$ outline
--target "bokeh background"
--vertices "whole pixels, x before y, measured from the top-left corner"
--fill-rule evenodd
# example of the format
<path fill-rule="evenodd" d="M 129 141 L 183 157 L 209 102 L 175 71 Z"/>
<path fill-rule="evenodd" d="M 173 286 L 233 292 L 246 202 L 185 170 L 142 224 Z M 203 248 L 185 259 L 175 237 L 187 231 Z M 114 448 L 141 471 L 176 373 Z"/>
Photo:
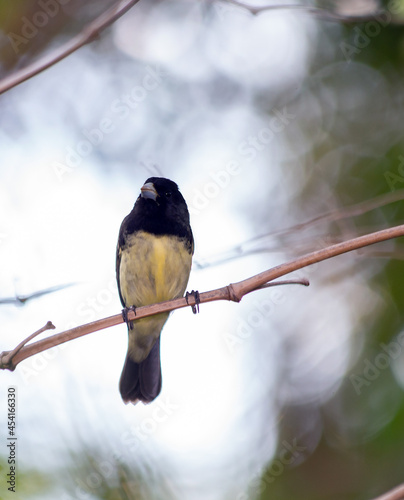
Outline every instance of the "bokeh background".
<path fill-rule="evenodd" d="M 299 4 L 325 8 L 321 16 L 299 9 L 269 10 L 254 16 L 247 9 L 223 2 L 190 0 L 142 0 L 92 42 L 53 67 L 0 96 L 0 350 L 7 350 L 51 319 L 59 331 L 120 312 L 115 280 L 115 249 L 120 222 L 130 210 L 146 177 L 162 175 L 177 181 L 187 202 L 197 244 L 189 288 L 204 291 L 234 282 L 312 250 L 365 233 L 403 223 L 404 153 L 404 29 L 404 2 L 342 1 Z M 185 309 L 174 312 L 162 334 L 163 391 L 157 400 L 148 406 L 125 406 L 119 397 L 118 382 L 126 350 L 126 327 L 122 325 L 75 340 L 22 362 L 13 373 L 0 373 L 1 499 L 268 500 L 370 499 L 404 481 L 404 332 L 403 244 L 399 239 L 345 255 L 294 273 L 293 278 L 309 278 L 311 287 L 289 286 L 267 289 L 246 296 L 240 304 L 220 302 L 202 305 L 198 316 Z M 23 1 L 0 1 L 0 75 L 2 79 L 53 53 L 116 2 L 65 0 Z M 17 389 L 17 493 L 7 492 L 7 387 Z M 68 286 L 19 305 L 5 300 L 64 285 Z M 335 22 L 325 19 L 327 12 L 347 16 L 365 16 L 363 22 Z M 282 5 L 290 2 L 257 1 L 254 5 Z"/>

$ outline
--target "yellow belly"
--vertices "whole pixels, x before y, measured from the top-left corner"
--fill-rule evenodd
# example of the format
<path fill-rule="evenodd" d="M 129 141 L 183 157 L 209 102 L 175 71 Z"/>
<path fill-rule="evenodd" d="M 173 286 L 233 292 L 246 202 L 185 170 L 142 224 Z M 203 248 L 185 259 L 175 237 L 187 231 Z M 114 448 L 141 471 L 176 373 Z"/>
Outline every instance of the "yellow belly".
<path fill-rule="evenodd" d="M 119 271 L 120 289 L 125 305 L 138 307 L 176 298 L 183 296 L 188 281 L 192 260 L 192 256 L 183 241 L 173 236 L 156 236 L 140 231 L 127 238 L 125 246 L 122 250 Z M 139 362 L 146 358 L 157 338 L 168 317 L 168 313 L 164 313 L 135 321 L 133 330 L 129 330 L 129 354 L 133 360 Z"/>

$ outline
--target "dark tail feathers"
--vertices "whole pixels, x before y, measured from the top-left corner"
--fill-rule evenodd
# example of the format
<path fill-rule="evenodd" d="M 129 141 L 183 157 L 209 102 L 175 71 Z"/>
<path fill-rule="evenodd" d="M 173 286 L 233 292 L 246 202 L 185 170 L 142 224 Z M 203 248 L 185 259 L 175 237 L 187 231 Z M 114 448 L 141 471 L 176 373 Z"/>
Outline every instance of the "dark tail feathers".
<path fill-rule="evenodd" d="M 145 403 L 149 403 L 155 399 L 159 394 L 161 390 L 162 382 L 160 359 L 160 336 L 155 343 L 148 356 L 145 360 L 139 363 L 134 362 L 127 354 L 120 380 L 119 385 L 120 392 L 123 400 L 126 404 L 130 402 L 135 404 L 139 401 Z"/>

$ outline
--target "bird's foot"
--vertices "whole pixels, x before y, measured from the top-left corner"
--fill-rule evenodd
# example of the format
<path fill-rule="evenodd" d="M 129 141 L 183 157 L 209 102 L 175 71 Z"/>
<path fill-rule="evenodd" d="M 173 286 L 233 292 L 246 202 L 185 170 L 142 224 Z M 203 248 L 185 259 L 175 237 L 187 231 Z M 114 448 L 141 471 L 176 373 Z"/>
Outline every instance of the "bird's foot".
<path fill-rule="evenodd" d="M 134 306 L 129 306 L 131 307 L 126 307 L 123 309 L 122 310 L 122 316 L 125 323 L 127 324 L 128 328 L 129 329 L 133 329 L 133 321 L 129 320 L 128 316 L 128 312 L 133 311 L 136 316 L 136 307 Z"/>
<path fill-rule="evenodd" d="M 189 304 L 188 298 L 191 296 L 194 297 L 195 303 L 195 304 L 190 307 L 192 307 L 192 311 L 194 314 L 199 313 L 200 295 L 198 291 L 191 290 L 193 291 L 190 292 L 186 292 L 185 296 L 187 304 Z"/>

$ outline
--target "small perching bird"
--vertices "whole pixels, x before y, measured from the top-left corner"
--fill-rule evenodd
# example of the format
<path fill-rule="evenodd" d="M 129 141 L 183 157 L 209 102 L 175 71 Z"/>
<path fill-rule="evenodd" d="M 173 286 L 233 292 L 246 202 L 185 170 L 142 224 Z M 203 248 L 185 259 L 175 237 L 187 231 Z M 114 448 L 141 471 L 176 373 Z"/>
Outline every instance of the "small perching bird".
<path fill-rule="evenodd" d="M 194 244 L 187 205 L 176 183 L 168 179 L 159 177 L 152 177 L 147 179 L 131 212 L 123 221 L 120 229 L 117 248 L 116 267 L 118 290 L 126 317 L 128 309 L 153 304 L 183 296 L 188 282 L 191 267 Z M 125 403 L 152 402 L 161 392 L 162 379 L 160 360 L 160 333 L 170 313 L 161 313 L 156 315 L 128 322 L 128 350 L 119 385 L 121 396 Z"/>

